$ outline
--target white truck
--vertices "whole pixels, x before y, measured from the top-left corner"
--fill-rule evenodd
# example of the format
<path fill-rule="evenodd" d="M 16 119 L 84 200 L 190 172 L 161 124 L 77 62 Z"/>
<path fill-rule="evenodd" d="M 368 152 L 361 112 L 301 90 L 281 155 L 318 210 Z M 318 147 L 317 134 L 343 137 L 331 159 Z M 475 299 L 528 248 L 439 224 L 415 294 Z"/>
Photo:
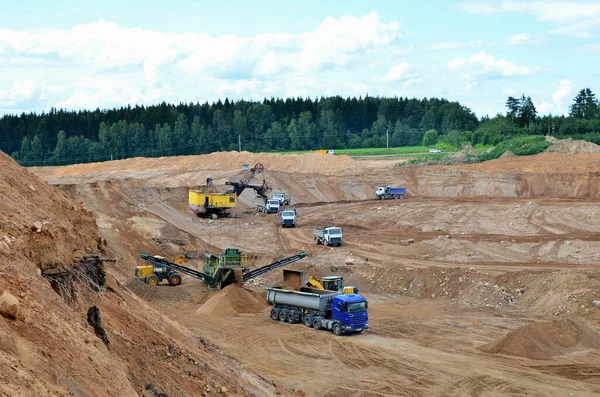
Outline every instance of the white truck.
<path fill-rule="evenodd" d="M 317 245 L 321 244 L 325 246 L 333 245 L 337 246 L 341 246 L 343 242 L 343 233 L 341 228 L 336 226 L 330 226 L 319 229 L 314 229 L 313 232 L 314 240 Z"/>
<path fill-rule="evenodd" d="M 280 204 L 279 200 L 273 199 L 266 199 L 266 200 L 261 198 L 256 200 L 256 208 L 258 212 L 269 213 L 278 213 L 280 208 Z"/>
<path fill-rule="evenodd" d="M 282 227 L 290 227 L 295 228 L 296 226 L 296 211 L 294 210 L 283 210 L 280 214 L 280 219 Z"/>
<path fill-rule="evenodd" d="M 271 197 L 274 199 L 280 200 L 279 201 L 281 206 L 288 205 L 292 204 L 291 203 L 291 198 L 290 196 L 286 194 L 281 192 L 277 192 Z"/>

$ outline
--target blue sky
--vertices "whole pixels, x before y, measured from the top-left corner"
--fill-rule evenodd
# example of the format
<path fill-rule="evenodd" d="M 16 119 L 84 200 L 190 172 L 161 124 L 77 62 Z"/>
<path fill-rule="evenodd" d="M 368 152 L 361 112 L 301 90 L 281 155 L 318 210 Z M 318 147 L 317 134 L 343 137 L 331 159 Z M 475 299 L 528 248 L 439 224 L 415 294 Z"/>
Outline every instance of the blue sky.
<path fill-rule="evenodd" d="M 20 3 L 1 1 L 0 28 L 0 114 L 47 110 L 53 107 L 76 109 L 167 102 L 215 100 L 219 98 L 252 99 L 275 96 L 370 95 L 421 97 L 442 97 L 458 101 L 474 110 L 478 116 L 503 112 L 507 95 L 530 95 L 541 113 L 564 114 L 578 90 L 585 87 L 600 91 L 600 3 L 591 1 L 504 1 L 500 0 L 442 1 L 238 1 L 211 2 L 186 0 L 158 1 L 55 1 L 51 3 L 35 0 Z"/>

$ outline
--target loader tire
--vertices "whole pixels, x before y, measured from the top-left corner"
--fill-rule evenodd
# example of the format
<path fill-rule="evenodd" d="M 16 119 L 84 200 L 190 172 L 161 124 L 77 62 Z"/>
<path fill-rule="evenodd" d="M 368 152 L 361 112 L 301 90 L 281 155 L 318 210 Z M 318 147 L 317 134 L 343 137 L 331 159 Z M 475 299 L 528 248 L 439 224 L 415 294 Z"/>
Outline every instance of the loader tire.
<path fill-rule="evenodd" d="M 180 274 L 176 272 L 172 272 L 168 277 L 168 279 L 169 285 L 174 286 L 180 285 L 182 282 L 182 278 Z"/>
<path fill-rule="evenodd" d="M 150 274 L 152 275 L 147 276 L 146 281 L 147 284 L 152 285 L 158 285 L 160 281 L 158 277 L 154 274 Z"/>

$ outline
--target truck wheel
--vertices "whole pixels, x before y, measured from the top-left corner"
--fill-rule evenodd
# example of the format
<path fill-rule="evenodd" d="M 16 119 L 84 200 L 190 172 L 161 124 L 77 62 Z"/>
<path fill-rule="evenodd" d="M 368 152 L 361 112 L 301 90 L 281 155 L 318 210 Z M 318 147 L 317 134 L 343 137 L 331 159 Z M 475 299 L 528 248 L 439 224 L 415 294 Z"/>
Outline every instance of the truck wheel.
<path fill-rule="evenodd" d="M 180 274 L 176 272 L 174 272 L 170 274 L 168 278 L 168 281 L 171 286 L 176 286 L 181 284 L 182 280 L 182 278 Z"/>
<path fill-rule="evenodd" d="M 288 311 L 284 309 L 279 311 L 279 321 L 283 321 L 282 322 L 286 321 L 288 313 Z"/>
<path fill-rule="evenodd" d="M 312 327 L 313 317 L 314 316 L 309 315 L 305 315 L 304 318 L 304 325 L 309 328 Z"/>
<path fill-rule="evenodd" d="M 147 284 L 152 285 L 158 285 L 160 281 L 158 277 L 154 274 L 147 276 L 146 281 Z"/>
<path fill-rule="evenodd" d="M 271 319 L 277 321 L 279 316 L 279 310 L 274 308 L 271 311 Z"/>
<path fill-rule="evenodd" d="M 334 325 L 332 330 L 335 335 L 340 336 L 342 335 L 342 331 L 341 327 L 338 323 L 334 324 Z"/>
<path fill-rule="evenodd" d="M 400 197 L 396 194 L 394 195 L 393 196 L 394 199 L 398 199 Z"/>
<path fill-rule="evenodd" d="M 321 328 L 321 317 L 314 317 L 312 321 L 313 328 L 317 329 L 315 330 L 320 330 Z"/>
<path fill-rule="evenodd" d="M 404 199 L 407 197 L 405 195 L 400 195 L 402 196 L 399 198 Z"/>
<path fill-rule="evenodd" d="M 291 311 L 289 311 L 287 317 L 287 322 L 291 324 L 292 324 L 296 323 L 295 318 L 295 313 Z"/>

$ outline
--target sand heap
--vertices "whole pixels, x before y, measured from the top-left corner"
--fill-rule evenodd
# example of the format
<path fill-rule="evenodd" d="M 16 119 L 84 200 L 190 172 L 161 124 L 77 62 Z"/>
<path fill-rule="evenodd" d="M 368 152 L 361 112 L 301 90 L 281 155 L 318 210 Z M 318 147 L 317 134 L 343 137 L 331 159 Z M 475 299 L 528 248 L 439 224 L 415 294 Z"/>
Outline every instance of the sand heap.
<path fill-rule="evenodd" d="M 242 314 L 253 314 L 258 313 L 268 307 L 265 298 L 259 294 L 235 283 L 226 287 L 217 293 L 202 305 L 196 312 L 198 314 L 205 314 L 226 317 L 236 317 Z"/>
<path fill-rule="evenodd" d="M 257 163 L 262 163 L 267 171 L 276 171 L 290 173 L 312 173 L 330 175 L 337 175 L 341 173 L 355 173 L 360 171 L 360 164 L 348 156 L 335 156 L 318 153 L 294 154 L 281 154 L 238 152 L 216 152 L 205 155 L 152 158 L 133 158 L 106 162 L 81 164 L 64 167 L 52 167 L 34 168 L 33 172 L 41 176 L 67 176 L 99 174 L 121 178 L 134 171 L 138 172 L 149 171 L 153 172 L 168 171 L 187 172 L 216 171 L 231 171 L 242 170 L 242 165 L 247 164 L 251 167 Z"/>
<path fill-rule="evenodd" d="M 499 158 L 503 159 L 504 158 L 514 158 L 518 156 L 513 152 L 509 150 L 508 150 L 504 152 Z"/>
<path fill-rule="evenodd" d="M 600 349 L 600 335 L 581 322 L 570 319 L 563 319 L 549 322 L 539 322 L 526 325 L 511 331 L 500 339 L 481 347 L 480 350 L 484 352 L 516 356 L 540 360 L 549 360 L 557 356 L 590 349 Z"/>
<path fill-rule="evenodd" d="M 600 153 L 600 146 L 590 142 L 581 140 L 573 140 L 570 138 L 562 140 L 549 139 L 553 144 L 544 151 L 547 152 L 573 154 L 596 153 Z"/>

